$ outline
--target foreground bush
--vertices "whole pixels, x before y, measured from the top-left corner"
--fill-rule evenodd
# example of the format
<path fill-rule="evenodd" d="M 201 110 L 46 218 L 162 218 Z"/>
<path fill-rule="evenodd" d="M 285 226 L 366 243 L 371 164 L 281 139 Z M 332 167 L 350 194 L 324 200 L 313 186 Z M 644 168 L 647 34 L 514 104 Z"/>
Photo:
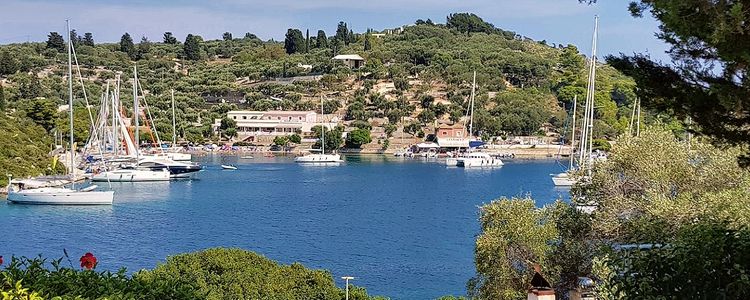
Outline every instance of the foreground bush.
<path fill-rule="evenodd" d="M 0 292 L 10 292 L 24 288 L 26 293 L 37 295 L 45 299 L 261 299 L 345 299 L 345 291 L 337 287 L 330 273 L 326 271 L 308 269 L 300 264 L 282 265 L 255 253 L 239 249 L 226 249 L 217 248 L 193 253 L 183 254 L 167 258 L 167 263 L 161 264 L 152 270 L 142 270 L 130 276 L 122 269 L 114 273 L 107 271 L 99 272 L 92 270 L 96 264 L 91 265 L 92 257 L 88 254 L 80 258 L 82 270 L 74 267 L 70 259 L 49 261 L 42 258 L 12 258 L 5 268 L 0 271 Z M 350 299 L 371 299 L 363 288 L 350 287 Z M 62 266 L 66 261 L 70 267 Z"/>

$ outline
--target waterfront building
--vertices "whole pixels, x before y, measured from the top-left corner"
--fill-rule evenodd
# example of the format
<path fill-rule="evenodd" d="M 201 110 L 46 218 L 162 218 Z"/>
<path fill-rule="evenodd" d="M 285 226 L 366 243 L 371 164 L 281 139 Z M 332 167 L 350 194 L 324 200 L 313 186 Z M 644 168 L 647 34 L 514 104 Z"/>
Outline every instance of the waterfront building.
<path fill-rule="evenodd" d="M 236 122 L 238 137 L 239 139 L 251 142 L 260 141 L 260 137 L 267 136 L 273 137 L 283 135 L 299 134 L 304 137 L 312 135 L 312 128 L 317 125 L 323 125 L 330 129 L 334 128 L 339 120 L 335 117 L 331 118 L 325 118 L 313 111 L 243 111 L 229 111 L 226 116 Z M 214 131 L 218 131 L 221 123 L 221 119 L 215 119 L 213 126 Z M 324 119 L 329 122 L 323 122 Z"/>
<path fill-rule="evenodd" d="M 465 148 L 469 147 L 469 140 L 468 133 L 464 125 L 458 124 L 452 125 L 444 125 L 438 126 L 435 130 L 435 134 L 437 141 L 438 145 L 442 148 Z"/>

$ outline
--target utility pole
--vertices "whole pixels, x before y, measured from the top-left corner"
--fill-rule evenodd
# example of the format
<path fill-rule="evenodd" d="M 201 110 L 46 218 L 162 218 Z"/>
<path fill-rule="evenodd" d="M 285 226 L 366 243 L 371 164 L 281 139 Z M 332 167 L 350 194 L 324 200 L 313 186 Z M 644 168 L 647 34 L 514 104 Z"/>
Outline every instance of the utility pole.
<path fill-rule="evenodd" d="M 343 276 L 345 277 L 340 277 L 346 281 L 346 288 L 345 286 L 346 292 L 346 300 L 349 300 L 349 280 L 353 280 L 354 278 L 355 277 L 347 276 Z"/>

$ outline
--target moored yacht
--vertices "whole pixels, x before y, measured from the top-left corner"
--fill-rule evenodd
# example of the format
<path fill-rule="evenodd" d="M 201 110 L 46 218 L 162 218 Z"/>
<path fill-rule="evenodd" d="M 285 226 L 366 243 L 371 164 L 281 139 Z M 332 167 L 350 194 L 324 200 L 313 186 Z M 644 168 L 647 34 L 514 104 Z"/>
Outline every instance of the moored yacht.
<path fill-rule="evenodd" d="M 12 203 L 23 204 L 58 205 L 112 205 L 115 191 L 95 191 L 96 186 L 92 186 L 88 188 L 80 190 L 58 187 L 51 187 L 14 191 L 8 190 L 7 200 Z"/>
<path fill-rule="evenodd" d="M 187 178 L 196 172 L 202 170 L 202 168 L 199 164 L 176 161 L 167 158 L 159 157 L 147 156 L 138 161 L 132 168 L 156 171 L 167 170 L 172 178 Z"/>

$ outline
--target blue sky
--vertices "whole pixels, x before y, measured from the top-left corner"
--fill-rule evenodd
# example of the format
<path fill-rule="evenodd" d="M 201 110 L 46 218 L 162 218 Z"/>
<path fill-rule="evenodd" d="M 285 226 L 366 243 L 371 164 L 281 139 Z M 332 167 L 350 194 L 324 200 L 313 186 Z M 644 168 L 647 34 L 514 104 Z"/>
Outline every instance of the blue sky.
<path fill-rule="evenodd" d="M 172 31 L 181 41 L 189 33 L 199 34 L 206 39 L 218 39 L 226 30 L 238 37 L 250 31 L 265 39 L 272 38 L 281 40 L 288 27 L 308 29 L 313 33 L 323 28 L 329 35 L 333 34 L 338 21 L 345 21 L 356 31 L 362 32 L 368 27 L 378 30 L 412 23 L 417 19 L 431 19 L 442 24 L 448 14 L 454 12 L 473 12 L 499 27 L 538 40 L 545 40 L 551 43 L 575 44 L 586 54 L 590 53 L 590 44 L 594 15 L 600 15 L 600 55 L 623 53 L 648 53 L 654 58 L 666 60 L 666 46 L 654 37 L 658 24 L 651 18 L 634 19 L 627 12 L 628 0 L 602 0 L 593 5 L 580 4 L 575 0 L 374 0 L 367 1 L 317 0 L 149 0 L 70 0 L 66 1 L 44 0 L 2 0 L 0 6 L 0 43 L 46 40 L 49 31 L 65 32 L 64 21 L 68 17 L 79 33 L 92 32 L 96 41 L 118 41 L 123 32 L 129 32 L 136 39 L 145 36 L 152 40 L 160 40 L 163 31 Z"/>

